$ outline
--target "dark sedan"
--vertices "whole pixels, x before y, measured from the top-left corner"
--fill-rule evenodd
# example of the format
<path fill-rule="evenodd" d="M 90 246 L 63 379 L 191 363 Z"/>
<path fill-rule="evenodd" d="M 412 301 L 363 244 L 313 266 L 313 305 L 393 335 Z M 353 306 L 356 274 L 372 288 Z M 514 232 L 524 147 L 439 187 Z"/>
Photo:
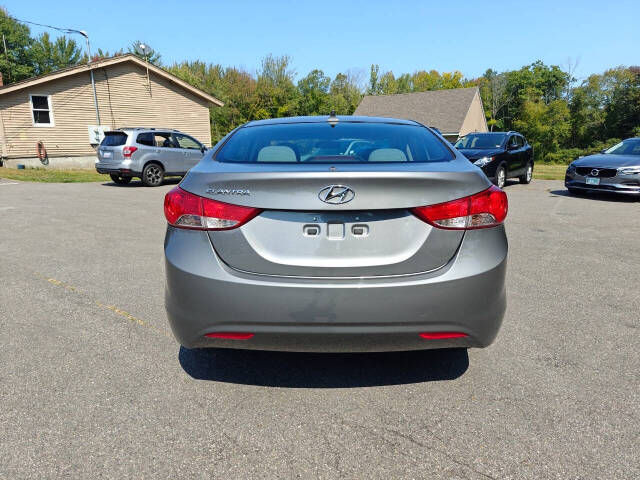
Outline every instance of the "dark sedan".
<path fill-rule="evenodd" d="M 503 132 L 471 133 L 461 138 L 455 143 L 455 147 L 467 158 L 473 163 L 481 168 L 489 179 L 500 188 L 504 186 L 508 178 L 518 178 L 521 183 L 527 184 L 531 182 L 534 164 L 533 159 L 533 149 L 522 135 L 515 131 Z"/>
<path fill-rule="evenodd" d="M 574 161 L 568 167 L 565 178 L 565 185 L 571 194 L 590 191 L 610 192 L 635 195 L 640 196 L 640 137 L 625 140 L 616 145 L 597 154 L 584 157 Z"/>

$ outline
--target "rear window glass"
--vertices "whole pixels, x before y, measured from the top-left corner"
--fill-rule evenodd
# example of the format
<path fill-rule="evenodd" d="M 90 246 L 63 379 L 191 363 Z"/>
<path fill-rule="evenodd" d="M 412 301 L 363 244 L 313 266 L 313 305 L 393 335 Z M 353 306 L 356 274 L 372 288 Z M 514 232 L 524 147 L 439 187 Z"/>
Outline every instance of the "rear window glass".
<path fill-rule="evenodd" d="M 432 162 L 450 161 L 454 156 L 436 136 L 427 129 L 419 126 L 395 124 L 340 122 L 334 126 L 324 123 L 277 124 L 240 128 L 219 151 L 215 157 L 217 161 L 229 163 L 357 163 Z"/>
<path fill-rule="evenodd" d="M 104 138 L 101 143 L 101 146 L 120 146 L 125 144 L 127 140 L 127 134 L 120 132 L 106 132 Z"/>

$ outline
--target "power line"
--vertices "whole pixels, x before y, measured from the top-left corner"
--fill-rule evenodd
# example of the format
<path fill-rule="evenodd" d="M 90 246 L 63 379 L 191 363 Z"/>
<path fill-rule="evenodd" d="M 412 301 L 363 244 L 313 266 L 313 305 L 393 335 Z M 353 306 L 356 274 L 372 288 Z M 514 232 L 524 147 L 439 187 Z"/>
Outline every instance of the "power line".
<path fill-rule="evenodd" d="M 22 20 L 11 16 L 8 17 L 11 18 L 11 19 L 20 23 L 29 24 L 33 25 L 52 29 L 60 31 L 66 33 L 78 33 L 79 31 L 77 30 L 68 28 L 52 26 L 52 25 L 43 24 L 26 20 Z"/>

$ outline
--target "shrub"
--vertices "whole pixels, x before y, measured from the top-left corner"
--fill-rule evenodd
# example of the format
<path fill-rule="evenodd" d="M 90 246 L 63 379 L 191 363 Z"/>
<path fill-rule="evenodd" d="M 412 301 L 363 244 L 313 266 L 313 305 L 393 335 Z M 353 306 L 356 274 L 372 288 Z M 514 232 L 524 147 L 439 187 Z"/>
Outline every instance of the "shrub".
<path fill-rule="evenodd" d="M 578 148 L 558 149 L 558 151 L 546 153 L 543 158 L 544 163 L 561 164 L 568 164 L 580 157 L 595 154 L 620 142 L 620 139 L 613 138 L 603 142 L 595 142 L 592 146 L 585 148 Z"/>

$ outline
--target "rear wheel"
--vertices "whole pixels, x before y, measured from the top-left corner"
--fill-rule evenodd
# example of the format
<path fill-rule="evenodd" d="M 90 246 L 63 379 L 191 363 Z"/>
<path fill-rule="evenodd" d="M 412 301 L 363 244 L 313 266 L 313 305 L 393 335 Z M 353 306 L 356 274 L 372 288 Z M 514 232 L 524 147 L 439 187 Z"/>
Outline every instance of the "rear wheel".
<path fill-rule="evenodd" d="M 158 186 L 162 184 L 164 177 L 164 171 L 160 165 L 154 163 L 150 163 L 144 167 L 142 175 L 142 181 L 144 185 L 149 187 Z"/>
<path fill-rule="evenodd" d="M 530 162 L 527 166 L 525 174 L 519 177 L 519 182 L 522 184 L 529 184 L 532 180 L 533 165 Z"/>
<path fill-rule="evenodd" d="M 110 176 L 113 182 L 120 185 L 125 185 L 131 182 L 132 178 L 133 177 L 124 176 L 117 174 L 110 174 Z"/>
<path fill-rule="evenodd" d="M 504 166 L 505 165 L 500 165 L 496 170 L 495 176 L 494 179 L 494 184 L 500 188 L 504 188 L 504 186 L 506 182 L 506 170 Z"/>

